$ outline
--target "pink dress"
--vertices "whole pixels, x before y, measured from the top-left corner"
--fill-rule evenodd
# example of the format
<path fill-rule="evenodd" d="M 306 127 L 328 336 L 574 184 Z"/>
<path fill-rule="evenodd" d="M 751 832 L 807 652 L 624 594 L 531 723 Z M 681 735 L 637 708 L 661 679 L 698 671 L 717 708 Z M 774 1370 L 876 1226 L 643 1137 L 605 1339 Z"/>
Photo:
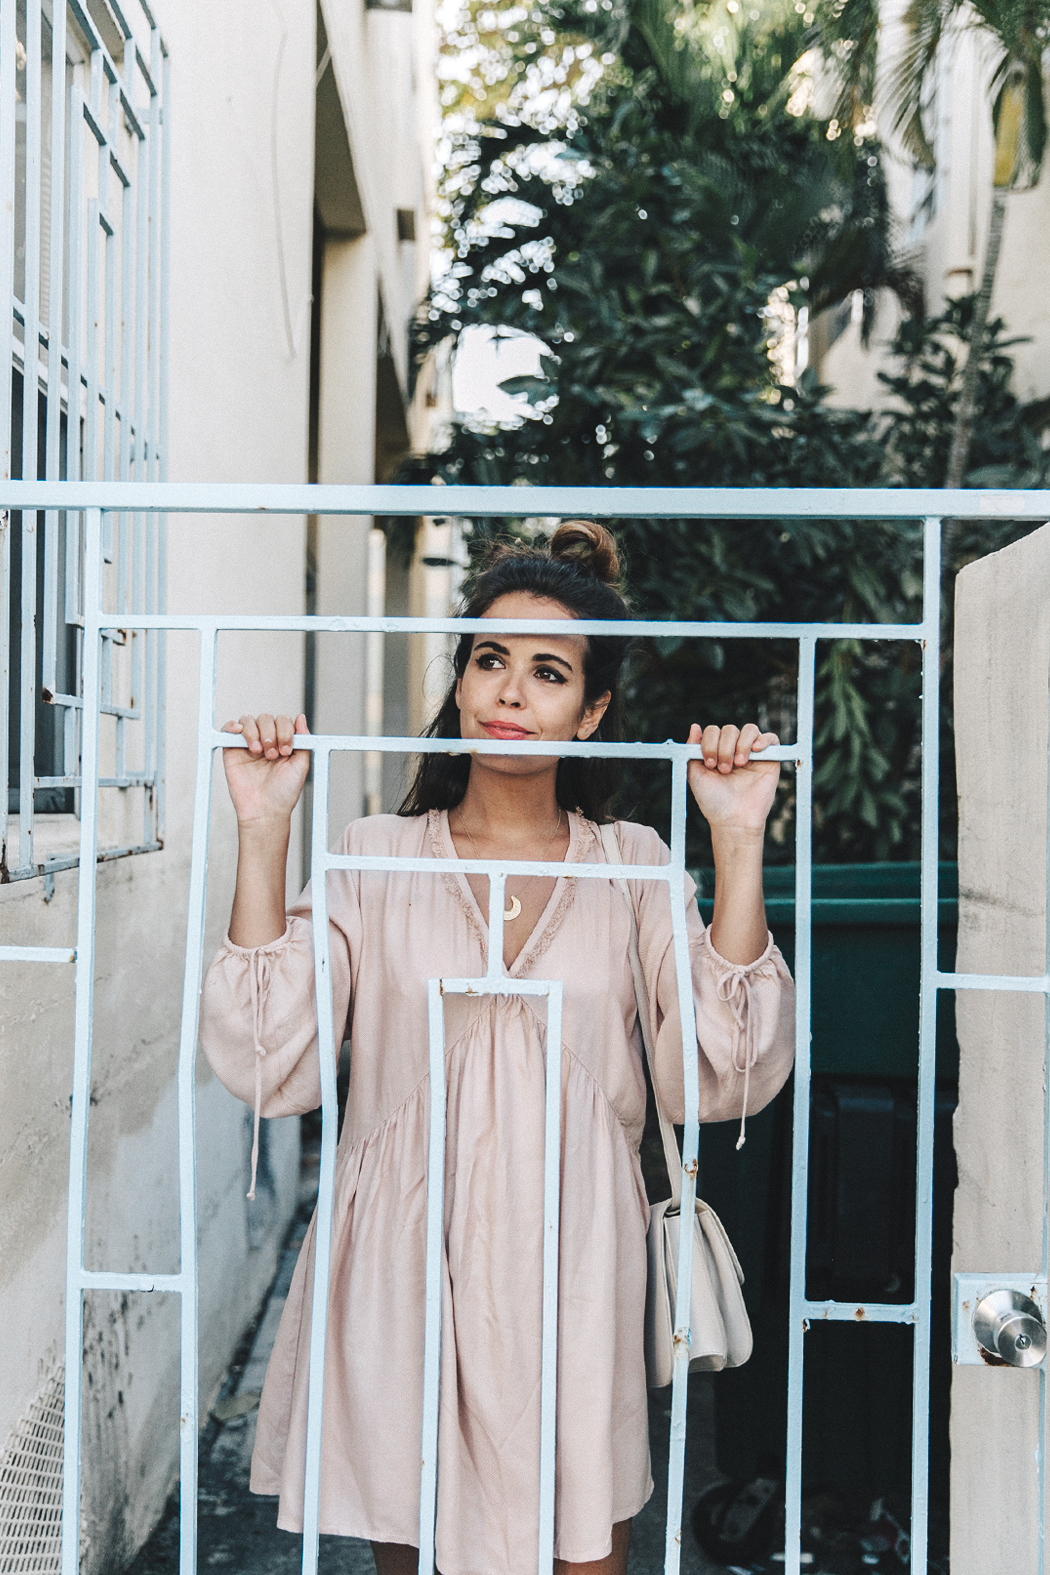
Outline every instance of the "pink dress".
<path fill-rule="evenodd" d="M 486 921 L 462 875 L 339 871 L 328 877 L 336 1040 L 351 1039 L 349 1100 L 336 1163 L 332 1266 L 325 1387 L 320 1527 L 323 1532 L 414 1545 L 418 1540 L 424 1315 L 428 1070 L 427 979 L 485 973 Z M 628 957 L 629 919 L 621 893 L 611 881 L 561 879 L 509 975 L 564 980 L 563 1163 L 561 1216 L 555 1553 L 564 1560 L 591 1561 L 610 1553 L 612 1525 L 640 1511 L 651 1491 L 643 1350 L 647 1209 L 638 1156 L 645 1111 L 643 1055 Z M 543 998 L 445 998 L 448 1135 L 437 1561 L 443 1575 L 533 1575 L 537 1550 L 545 1008 Z M 201 1046 L 226 1088 L 251 1105 L 259 1071 L 263 1116 L 299 1114 L 320 1104 L 309 888 L 277 941 L 251 950 L 223 941 L 206 975 L 201 1016 Z M 771 937 L 760 959 L 742 968 L 725 962 L 711 946 L 689 885 L 688 918 L 703 1122 L 740 1117 L 747 1061 L 750 1109 L 759 1109 L 783 1086 L 793 1055 L 793 991 L 788 971 Z M 272 1356 L 259 1412 L 251 1485 L 255 1492 L 280 1495 L 279 1527 L 302 1529 L 313 1224 L 303 1246 Z M 673 1118 L 683 1117 L 682 1065 L 669 899 L 664 885 L 633 883 L 661 1091 Z M 445 813 L 413 817 L 374 816 L 351 823 L 339 845 L 347 853 L 455 857 Z M 669 852 L 652 829 L 622 821 L 617 827 L 625 862 L 666 863 Z M 605 860 L 595 826 L 573 813 L 566 863 Z"/>

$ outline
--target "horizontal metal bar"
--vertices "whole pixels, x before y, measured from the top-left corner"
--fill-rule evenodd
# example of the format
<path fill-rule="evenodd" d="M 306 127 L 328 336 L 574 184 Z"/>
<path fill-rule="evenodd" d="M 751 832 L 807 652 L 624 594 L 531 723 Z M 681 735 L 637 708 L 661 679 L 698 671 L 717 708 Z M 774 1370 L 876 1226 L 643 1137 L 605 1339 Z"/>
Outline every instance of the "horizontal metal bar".
<path fill-rule="evenodd" d="M 99 777 L 98 786 L 123 788 L 152 785 L 154 779 L 151 774 L 141 773 L 133 773 L 118 777 Z M 81 776 L 56 777 L 39 777 L 34 779 L 38 788 L 78 788 L 82 786 Z M 104 708 L 100 708 L 101 714 L 106 714 Z"/>
<path fill-rule="evenodd" d="M 8 872 L 8 882 L 38 877 L 77 867 L 79 863 L 79 854 L 71 854 L 52 857 L 29 865 L 10 868 Z M 155 840 L 135 846 L 98 850 L 95 863 L 111 862 L 118 859 L 162 850 L 163 843 Z"/>
<path fill-rule="evenodd" d="M 701 745 L 670 742 L 661 743 L 632 743 L 567 740 L 521 741 L 482 739 L 447 739 L 405 736 L 388 738 L 374 735 L 295 735 L 294 750 L 329 752 L 355 752 L 359 750 L 395 753 L 437 753 L 458 755 L 517 754 L 545 757 L 678 759 L 703 759 Z M 794 745 L 777 745 L 752 754 L 751 759 L 793 762 L 798 758 Z M 212 733 L 212 749 L 248 748 L 241 734 Z"/>
<path fill-rule="evenodd" d="M 0 507 L 101 509 L 139 512 L 256 513 L 446 517 L 451 515 L 514 518 L 590 516 L 610 518 L 785 518 L 916 519 L 924 517 L 1050 519 L 1050 492 L 1031 490 L 1006 491 L 914 489 L 625 488 L 416 486 L 410 485 L 343 486 L 298 484 L 46 482 L 12 481 L 0 486 Z"/>
<path fill-rule="evenodd" d="M 1050 994 L 1050 975 L 1038 976 L 1012 976 L 938 972 L 935 980 L 937 989 L 978 990 Z"/>
<path fill-rule="evenodd" d="M 0 946 L 0 962 L 24 962 L 71 963 L 76 961 L 76 948 L 21 946 Z"/>
<path fill-rule="evenodd" d="M 549 996 L 552 982 L 498 977 L 478 978 L 452 978 L 439 980 L 440 994 L 490 995 L 488 994 Z"/>
<path fill-rule="evenodd" d="M 615 880 L 619 879 L 670 882 L 675 873 L 674 865 L 616 865 L 605 863 L 566 864 L 561 862 L 464 859 L 441 859 L 430 857 L 401 857 L 393 855 L 348 855 L 328 854 L 323 863 L 325 868 L 377 872 L 439 874 L 473 874 L 494 877 L 528 872 L 529 877 Z"/>
<path fill-rule="evenodd" d="M 889 1323 L 902 1324 L 915 1323 L 919 1310 L 914 1303 L 898 1304 L 825 1301 L 807 1301 L 802 1304 L 803 1315 L 807 1322 L 824 1321 L 837 1321 L 863 1323 Z"/>
<path fill-rule="evenodd" d="M 79 1277 L 81 1288 L 102 1290 L 182 1293 L 189 1287 L 189 1281 L 181 1274 L 165 1274 L 153 1275 L 142 1273 L 125 1273 L 102 1271 L 92 1271 L 81 1269 Z"/>
<path fill-rule="evenodd" d="M 929 635 L 924 625 L 876 623 L 811 623 L 641 620 L 502 619 L 498 627 L 507 633 L 526 634 L 554 633 L 627 638 L 682 639 L 735 639 L 751 638 L 797 640 L 804 635 L 820 639 L 922 641 Z M 447 633 L 456 635 L 493 629 L 492 619 L 383 616 L 151 614 L 103 613 L 98 624 L 103 631 L 157 629 L 190 631 L 382 633 Z"/>

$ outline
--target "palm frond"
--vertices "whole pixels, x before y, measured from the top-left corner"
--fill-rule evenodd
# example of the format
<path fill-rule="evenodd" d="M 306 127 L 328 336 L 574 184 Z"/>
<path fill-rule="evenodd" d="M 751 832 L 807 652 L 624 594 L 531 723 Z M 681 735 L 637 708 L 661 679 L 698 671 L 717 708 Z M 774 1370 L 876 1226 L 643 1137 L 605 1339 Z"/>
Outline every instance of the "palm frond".
<path fill-rule="evenodd" d="M 817 9 L 811 36 L 813 43 L 819 48 L 826 70 L 835 84 L 836 94 L 833 115 L 840 126 L 856 133 L 868 121 L 875 96 L 879 17 L 879 0 L 823 0 Z"/>
<path fill-rule="evenodd" d="M 906 150 L 923 166 L 932 169 L 935 161 L 933 148 L 923 123 L 923 112 L 927 100 L 931 69 L 953 13 L 961 8 L 960 0 L 910 0 L 901 19 L 903 41 L 895 59 L 889 65 L 886 78 L 886 98 L 893 129 L 900 136 Z"/>

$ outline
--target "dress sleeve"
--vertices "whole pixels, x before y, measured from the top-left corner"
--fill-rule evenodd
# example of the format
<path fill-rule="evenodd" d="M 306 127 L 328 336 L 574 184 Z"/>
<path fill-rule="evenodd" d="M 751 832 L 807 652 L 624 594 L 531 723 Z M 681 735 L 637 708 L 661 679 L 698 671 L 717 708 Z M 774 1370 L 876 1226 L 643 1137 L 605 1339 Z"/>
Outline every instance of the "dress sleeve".
<path fill-rule="evenodd" d="M 686 876 L 686 921 L 696 1033 L 699 1051 L 700 1122 L 710 1122 L 741 1118 L 741 1145 L 747 1113 L 763 1109 L 786 1082 L 794 1059 L 794 990 L 790 972 L 770 933 L 763 954 L 747 965 L 731 964 L 715 950 L 697 907 L 694 882 Z M 639 924 L 639 948 L 649 995 L 656 1075 L 662 1102 L 671 1120 L 680 1124 L 685 1117 L 681 1035 L 673 937 L 667 888 L 650 883 L 632 883 Z M 660 852 L 647 848 L 644 857 L 635 852 L 631 861 L 658 863 L 670 860 L 666 846 L 650 833 Z"/>
<path fill-rule="evenodd" d="M 209 1063 L 226 1089 L 255 1109 L 251 1197 L 254 1193 L 259 1118 L 300 1114 L 317 1107 L 321 1101 L 315 997 L 311 892 L 309 885 L 289 910 L 285 934 L 269 944 L 248 949 L 234 944 L 226 934 L 210 963 L 202 990 L 199 1042 Z M 329 876 L 329 925 L 335 1056 L 346 1035 L 350 1004 L 351 944 L 359 912 L 356 871 Z M 348 851 L 346 835 L 339 851 Z"/>

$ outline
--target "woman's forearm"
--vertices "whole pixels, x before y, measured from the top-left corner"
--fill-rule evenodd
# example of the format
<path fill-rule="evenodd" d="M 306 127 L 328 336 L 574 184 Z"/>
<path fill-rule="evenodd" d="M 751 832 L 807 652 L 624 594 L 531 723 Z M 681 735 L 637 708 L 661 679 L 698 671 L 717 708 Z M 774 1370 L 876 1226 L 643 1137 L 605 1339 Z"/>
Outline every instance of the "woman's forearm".
<path fill-rule="evenodd" d="M 240 824 L 238 828 L 238 858 L 236 886 L 229 931 L 231 941 L 236 945 L 248 948 L 266 945 L 281 938 L 286 928 L 285 893 L 290 824 L 288 817 L 279 817 L 273 820 Z"/>
<path fill-rule="evenodd" d="M 768 933 L 762 889 L 762 859 L 764 828 L 756 831 L 737 828 L 726 829 L 713 826 L 711 830 L 716 874 L 713 916 L 710 933 L 712 947 L 728 962 L 741 965 L 753 962 L 761 955 L 767 943 Z"/>

